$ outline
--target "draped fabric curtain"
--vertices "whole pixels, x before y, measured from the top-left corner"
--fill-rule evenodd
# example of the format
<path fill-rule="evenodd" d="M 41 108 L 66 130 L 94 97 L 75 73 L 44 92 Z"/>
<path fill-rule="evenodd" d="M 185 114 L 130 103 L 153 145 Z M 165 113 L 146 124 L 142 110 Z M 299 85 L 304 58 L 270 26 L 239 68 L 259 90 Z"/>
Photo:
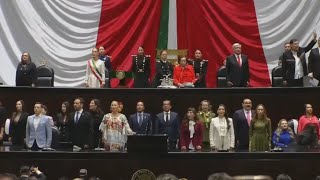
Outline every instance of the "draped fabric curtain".
<path fill-rule="evenodd" d="M 270 81 L 267 64 L 264 55 L 259 32 L 256 16 L 254 4 L 252 0 L 245 0 L 237 1 L 229 0 L 219 1 L 207 0 L 193 1 L 177 0 L 178 47 L 182 49 L 184 48 L 189 49 L 189 56 L 194 57 L 195 50 L 199 49 L 202 51 L 204 59 L 208 59 L 209 63 L 207 78 L 209 87 L 214 87 L 216 84 L 216 75 L 219 68 L 228 55 L 232 54 L 232 43 L 239 42 L 242 46 L 242 53 L 249 55 L 250 77 L 250 82 L 251 86 L 270 86 Z"/>
<path fill-rule="evenodd" d="M 98 36 L 97 41 L 97 46 L 105 45 L 107 54 L 112 55 L 112 69 L 114 70 L 131 71 L 132 61 L 131 55 L 137 54 L 137 50 L 139 46 L 143 46 L 146 54 L 151 55 L 151 73 L 153 74 L 155 70 L 155 58 L 156 52 L 155 50 L 157 46 L 161 12 L 161 1 L 156 0 L 154 1 L 139 1 L 117 0 L 106 0 L 102 2 L 102 6 Z M 111 86 L 114 87 L 118 85 L 119 81 L 120 80 L 114 79 L 111 82 Z M 128 81 L 127 85 L 132 87 L 132 81 Z"/>

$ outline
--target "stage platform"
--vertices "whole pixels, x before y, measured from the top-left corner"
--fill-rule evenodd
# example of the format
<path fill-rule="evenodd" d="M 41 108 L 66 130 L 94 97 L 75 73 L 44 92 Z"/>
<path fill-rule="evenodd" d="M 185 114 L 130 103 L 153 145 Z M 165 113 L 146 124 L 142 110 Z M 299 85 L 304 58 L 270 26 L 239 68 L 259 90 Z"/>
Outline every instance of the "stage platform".
<path fill-rule="evenodd" d="M 294 180 L 311 180 L 320 174 L 320 168 L 317 167 L 320 163 L 320 154 L 317 149 L 312 152 L 267 152 L 255 153 L 241 152 L 229 153 L 197 152 L 172 152 L 165 154 L 134 154 L 126 153 L 94 152 L 90 151 L 84 152 L 61 152 L 63 151 L 49 152 L 16 151 L 4 147 L 0 147 L 0 172 L 8 172 L 17 173 L 20 166 L 25 164 L 38 166 L 48 176 L 49 180 L 57 180 L 59 176 L 64 175 L 74 177 L 78 175 L 79 169 L 83 168 L 87 169 L 90 175 L 96 175 L 100 177 L 104 180 L 130 180 L 132 175 L 139 169 L 147 169 L 151 171 L 156 175 L 163 173 L 173 173 L 180 177 L 185 177 L 191 180 L 206 180 L 207 176 L 215 172 L 226 172 L 232 175 L 260 174 L 269 175 L 275 178 L 278 173 L 288 173 Z"/>
<path fill-rule="evenodd" d="M 293 118 L 298 119 L 304 112 L 304 103 L 311 103 L 314 107 L 315 114 L 319 116 L 320 102 L 320 88 L 248 88 L 204 89 L 100 89 L 78 88 L 40 88 L 18 87 L 8 87 L 0 86 L 0 99 L 4 100 L 5 105 L 10 113 L 14 111 L 16 100 L 23 99 L 25 102 L 26 111 L 33 113 L 33 106 L 35 102 L 39 101 L 48 106 L 49 114 L 54 117 L 59 110 L 63 101 L 68 101 L 73 102 L 74 98 L 79 96 L 85 98 L 85 109 L 87 109 L 91 99 L 96 98 L 101 100 L 104 112 L 108 112 L 112 100 L 122 101 L 124 105 L 123 113 L 127 116 L 135 112 L 136 102 L 141 99 L 145 102 L 146 112 L 150 112 L 153 115 L 162 111 L 162 101 L 166 99 L 172 100 L 173 110 L 179 113 L 181 118 L 185 114 L 188 107 L 198 107 L 200 102 L 205 99 L 210 100 L 213 104 L 213 112 L 216 112 L 216 109 L 219 104 L 226 104 L 228 113 L 231 117 L 235 110 L 240 109 L 243 98 L 248 98 L 252 99 L 254 108 L 259 104 L 263 104 L 266 106 L 268 115 L 271 118 L 274 129 L 280 118 L 292 119 Z"/>

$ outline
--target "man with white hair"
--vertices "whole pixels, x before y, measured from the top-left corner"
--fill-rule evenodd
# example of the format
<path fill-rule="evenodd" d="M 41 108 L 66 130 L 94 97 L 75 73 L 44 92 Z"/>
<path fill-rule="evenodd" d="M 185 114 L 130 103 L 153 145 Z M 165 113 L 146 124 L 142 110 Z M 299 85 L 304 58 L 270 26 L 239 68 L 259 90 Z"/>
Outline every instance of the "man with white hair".
<path fill-rule="evenodd" d="M 239 43 L 234 43 L 232 47 L 234 53 L 226 58 L 227 79 L 227 82 L 228 86 L 233 87 L 245 87 L 249 86 L 249 68 L 248 59 L 247 55 L 241 54 L 241 44 Z"/>

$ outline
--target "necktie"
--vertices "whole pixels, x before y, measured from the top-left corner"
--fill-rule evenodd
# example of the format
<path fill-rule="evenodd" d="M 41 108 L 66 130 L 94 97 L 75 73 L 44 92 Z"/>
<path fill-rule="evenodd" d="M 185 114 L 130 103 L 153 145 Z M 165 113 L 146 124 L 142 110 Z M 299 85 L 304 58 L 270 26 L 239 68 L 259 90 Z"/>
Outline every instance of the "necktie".
<path fill-rule="evenodd" d="M 77 110 L 76 114 L 76 117 L 75 122 L 77 125 L 79 118 L 79 112 Z"/>
<path fill-rule="evenodd" d="M 139 113 L 138 122 L 141 127 L 142 121 L 142 113 Z"/>
<path fill-rule="evenodd" d="M 250 125 L 251 120 L 250 113 L 249 111 L 248 111 L 246 111 L 247 117 L 247 121 L 249 127 Z"/>
<path fill-rule="evenodd" d="M 169 114 L 170 113 L 166 112 L 166 117 L 165 118 L 166 122 L 169 122 Z"/>
<path fill-rule="evenodd" d="M 241 64 L 240 55 L 237 55 L 237 61 L 240 67 L 241 67 Z"/>

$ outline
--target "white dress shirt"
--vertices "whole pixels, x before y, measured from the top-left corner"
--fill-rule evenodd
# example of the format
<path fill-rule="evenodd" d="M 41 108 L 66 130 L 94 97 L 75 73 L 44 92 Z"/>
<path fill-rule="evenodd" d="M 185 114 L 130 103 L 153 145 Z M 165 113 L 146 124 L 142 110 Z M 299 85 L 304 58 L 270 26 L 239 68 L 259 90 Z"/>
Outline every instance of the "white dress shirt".
<path fill-rule="evenodd" d="M 170 121 L 170 111 L 166 112 L 164 110 L 164 118 L 165 122 Z M 168 112 L 168 119 L 166 119 L 166 115 Z"/>
<path fill-rule="evenodd" d="M 299 79 L 303 77 L 303 70 L 302 63 L 300 59 L 297 55 L 297 52 L 296 51 L 292 51 L 293 56 L 295 59 L 295 72 L 294 79 Z"/>
<path fill-rule="evenodd" d="M 35 114 L 34 121 L 34 127 L 36 131 L 37 129 L 37 128 L 39 124 L 41 119 L 41 115 L 37 116 Z"/>

